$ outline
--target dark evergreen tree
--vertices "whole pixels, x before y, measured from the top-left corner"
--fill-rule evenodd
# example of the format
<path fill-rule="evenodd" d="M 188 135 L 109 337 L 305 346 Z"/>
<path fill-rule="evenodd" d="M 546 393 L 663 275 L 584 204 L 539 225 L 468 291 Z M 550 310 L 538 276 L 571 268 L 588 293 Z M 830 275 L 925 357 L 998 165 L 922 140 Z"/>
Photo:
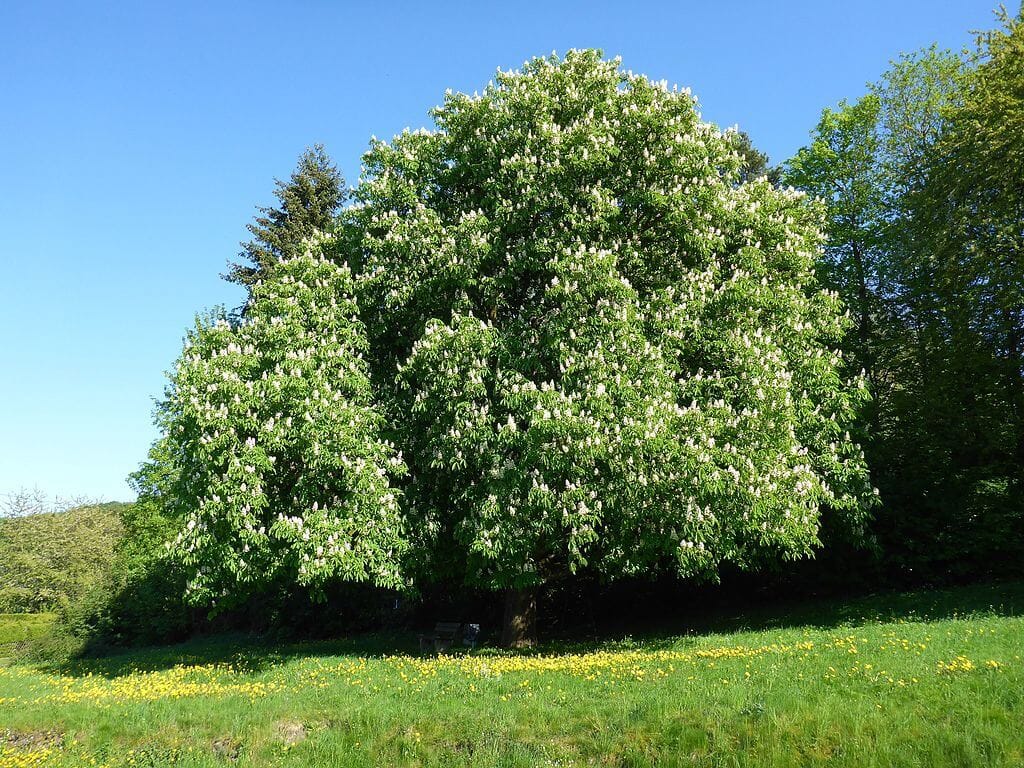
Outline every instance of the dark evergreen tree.
<path fill-rule="evenodd" d="M 741 163 L 739 177 L 741 183 L 752 181 L 763 176 L 774 186 L 779 186 L 783 170 L 779 166 L 771 167 L 768 155 L 762 152 L 755 147 L 749 135 L 744 131 L 739 131 L 731 134 L 734 150 L 739 154 Z"/>
<path fill-rule="evenodd" d="M 279 202 L 278 207 L 259 207 L 260 214 L 248 227 L 254 238 L 243 244 L 239 255 L 246 263 L 233 263 L 224 277 L 231 282 L 250 287 L 264 276 L 269 266 L 287 255 L 294 255 L 304 239 L 319 231 L 330 231 L 345 196 L 344 179 L 321 144 L 315 144 L 302 154 L 295 170 L 288 181 L 275 180 L 275 195 Z"/>

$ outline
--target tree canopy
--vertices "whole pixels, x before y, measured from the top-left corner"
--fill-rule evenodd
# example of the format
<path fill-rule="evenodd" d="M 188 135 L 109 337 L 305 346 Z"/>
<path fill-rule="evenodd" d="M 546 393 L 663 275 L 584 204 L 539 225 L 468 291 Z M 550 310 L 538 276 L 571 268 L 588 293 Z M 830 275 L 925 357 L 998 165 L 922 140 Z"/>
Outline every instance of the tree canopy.
<path fill-rule="evenodd" d="M 249 288 L 264 277 L 275 262 L 301 251 L 305 240 L 320 232 L 329 232 L 345 197 L 344 180 L 321 144 L 316 144 L 304 151 L 288 181 L 276 180 L 275 194 L 279 207 L 260 207 L 260 215 L 248 227 L 254 239 L 244 243 L 240 255 L 244 263 L 230 263 L 226 279 Z"/>
<path fill-rule="evenodd" d="M 246 318 L 232 325 L 221 312 L 199 320 L 188 336 L 159 416 L 165 437 L 153 450 L 151 466 L 140 475 L 144 494 L 158 492 L 179 511 L 182 528 L 173 543 L 173 555 L 188 568 L 190 597 L 195 602 L 231 604 L 279 580 L 291 580 L 315 589 L 329 579 L 370 580 L 382 586 L 402 587 L 399 565 L 406 543 L 396 490 L 390 484 L 404 468 L 392 445 L 382 437 L 383 421 L 375 406 L 365 361 L 366 340 L 353 295 L 353 279 L 348 267 L 324 256 L 324 241 L 310 240 L 304 253 L 287 256 L 267 268 L 266 279 L 254 284 Z"/>
<path fill-rule="evenodd" d="M 8 497 L 8 504 L 0 504 L 0 512 L 12 512 L 11 516 L 0 514 L 0 612 L 21 612 L 59 609 L 83 599 L 93 584 L 103 579 L 113 557 L 114 549 L 122 531 L 119 515 L 126 506 L 118 503 L 85 503 L 54 509 L 37 494 L 19 492 Z"/>
<path fill-rule="evenodd" d="M 871 493 L 860 451 L 846 433 L 864 391 L 861 380 L 846 380 L 835 346 L 845 325 L 836 295 L 818 288 L 814 275 L 821 223 L 802 197 L 759 180 L 737 185 L 740 163 L 732 137 L 699 120 L 692 95 L 633 74 L 589 51 L 533 61 L 520 72 L 502 73 L 479 97 L 451 93 L 434 115 L 439 130 L 405 134 L 371 149 L 351 220 L 362 265 L 363 308 L 384 382 L 397 375 L 404 447 L 412 476 L 407 492 L 411 528 L 429 553 L 455 543 L 455 556 L 468 579 L 496 588 L 535 585 L 553 570 L 592 567 L 607 575 L 630 574 L 670 561 L 683 574 L 713 573 L 722 560 L 750 567 L 767 556 L 809 554 L 823 504 L 859 519 Z"/>
<path fill-rule="evenodd" d="M 142 478 L 179 507 L 183 524 L 173 552 L 190 569 L 192 598 L 211 603 L 282 577 L 314 586 L 326 579 L 369 579 L 386 586 L 442 580 L 508 591 L 516 599 L 553 577 L 586 571 L 610 578 L 662 569 L 713 578 L 724 561 L 745 568 L 812 554 L 825 511 L 859 530 L 874 499 L 862 453 L 849 431 L 867 395 L 864 380 L 847 369 L 838 348 L 848 322 L 838 295 L 821 287 L 815 273 L 822 236 L 821 209 L 803 195 L 754 174 L 741 136 L 701 121 L 692 94 L 624 70 L 595 51 L 570 51 L 499 75 L 480 95 L 449 93 L 433 115 L 435 127 L 372 143 L 353 202 L 329 228 L 335 237 L 285 241 L 261 267 L 244 320 L 201 319 L 190 334 L 159 415 L 165 436 Z"/>

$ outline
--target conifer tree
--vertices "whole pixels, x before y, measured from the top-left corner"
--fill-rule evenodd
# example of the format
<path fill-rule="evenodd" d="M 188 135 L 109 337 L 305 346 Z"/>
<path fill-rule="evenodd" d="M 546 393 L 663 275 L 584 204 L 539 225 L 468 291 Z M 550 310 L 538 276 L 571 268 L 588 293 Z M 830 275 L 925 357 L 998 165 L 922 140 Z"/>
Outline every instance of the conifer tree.
<path fill-rule="evenodd" d="M 260 214 L 248 227 L 254 238 L 243 244 L 240 256 L 246 263 L 233 263 L 224 278 L 249 288 L 265 276 L 270 265 L 284 258 L 302 252 L 304 240 L 319 232 L 332 232 L 335 217 L 345 199 L 344 180 L 321 144 L 316 144 L 304 151 L 288 181 L 276 180 L 275 196 L 279 202 L 277 207 L 259 207 Z"/>

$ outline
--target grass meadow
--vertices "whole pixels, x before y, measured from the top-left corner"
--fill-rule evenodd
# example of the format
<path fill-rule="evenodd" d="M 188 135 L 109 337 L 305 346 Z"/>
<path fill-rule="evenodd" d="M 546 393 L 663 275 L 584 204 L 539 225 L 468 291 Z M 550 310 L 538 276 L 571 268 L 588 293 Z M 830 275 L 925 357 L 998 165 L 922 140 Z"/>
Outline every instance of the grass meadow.
<path fill-rule="evenodd" d="M 485 648 L 470 655 L 422 657 L 408 651 L 412 637 L 375 635 L 346 641 L 271 646 L 234 639 L 213 640 L 53 665 L 23 662 L 0 667 L 0 768 L 35 766 L 625 766 L 1020 766 L 1024 758 L 1024 583 L 940 592 L 897 595 L 721 621 L 715 631 L 546 646 L 530 653 L 510 654 Z"/>

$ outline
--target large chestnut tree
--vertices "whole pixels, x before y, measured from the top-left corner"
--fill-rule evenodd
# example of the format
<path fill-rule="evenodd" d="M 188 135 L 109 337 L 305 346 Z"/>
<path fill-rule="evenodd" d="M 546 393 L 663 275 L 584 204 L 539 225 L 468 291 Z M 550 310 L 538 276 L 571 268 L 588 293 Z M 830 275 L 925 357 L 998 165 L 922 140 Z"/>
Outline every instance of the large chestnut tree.
<path fill-rule="evenodd" d="M 847 375 L 837 346 L 848 323 L 840 300 L 815 282 L 815 266 L 822 244 L 820 211 L 799 193 L 775 188 L 766 178 L 743 181 L 734 136 L 702 121 L 691 94 L 627 71 L 591 50 L 532 60 L 521 71 L 503 72 L 480 95 L 449 94 L 433 114 L 436 127 L 373 142 L 353 207 L 345 213 L 349 263 L 358 264 L 359 293 L 374 369 L 410 470 L 404 505 L 418 577 L 444 577 L 507 592 L 505 640 L 517 644 L 532 638 L 533 589 L 556 575 L 588 569 L 610 578 L 669 566 L 685 576 L 712 575 L 725 560 L 749 569 L 769 559 L 809 556 L 816 544 L 823 508 L 859 527 L 874 497 L 861 451 L 847 431 L 866 393 L 863 378 Z"/>

